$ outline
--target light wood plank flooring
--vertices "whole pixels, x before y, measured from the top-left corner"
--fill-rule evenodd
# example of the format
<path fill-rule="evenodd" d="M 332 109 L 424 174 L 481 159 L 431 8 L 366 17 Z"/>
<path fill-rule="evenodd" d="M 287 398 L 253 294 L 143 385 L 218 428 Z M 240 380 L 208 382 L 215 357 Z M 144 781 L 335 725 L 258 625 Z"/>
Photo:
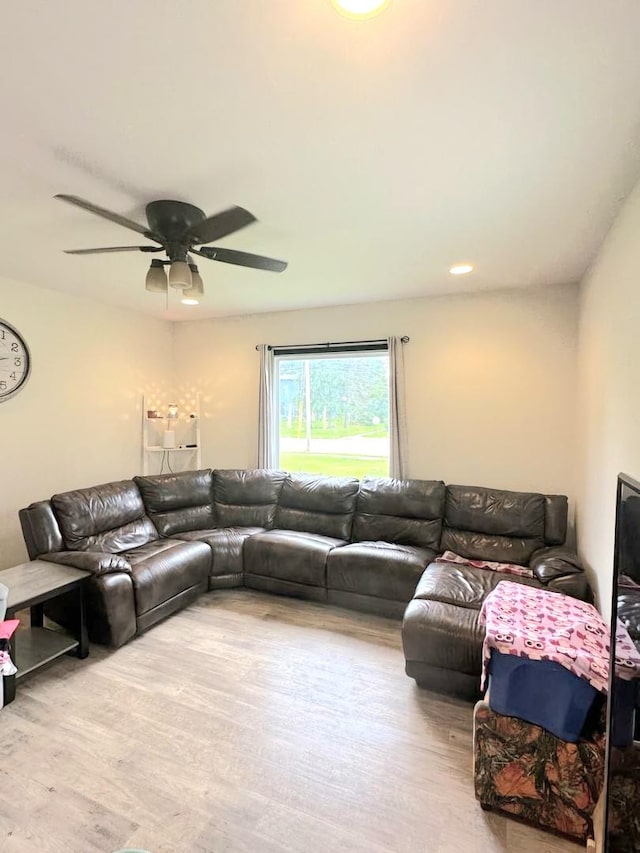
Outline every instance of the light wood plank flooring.
<path fill-rule="evenodd" d="M 17 701 L 0 712 L 0 852 L 89 853 L 136 846 L 157 853 L 291 853 L 467 853 L 501 851 L 548 853 L 579 851 L 580 847 L 483 811 L 474 800 L 471 768 L 472 706 L 420 690 L 404 675 L 399 623 L 329 607 L 240 590 L 212 593 L 113 654 L 94 646 L 87 661 L 67 658 L 19 686 Z"/>

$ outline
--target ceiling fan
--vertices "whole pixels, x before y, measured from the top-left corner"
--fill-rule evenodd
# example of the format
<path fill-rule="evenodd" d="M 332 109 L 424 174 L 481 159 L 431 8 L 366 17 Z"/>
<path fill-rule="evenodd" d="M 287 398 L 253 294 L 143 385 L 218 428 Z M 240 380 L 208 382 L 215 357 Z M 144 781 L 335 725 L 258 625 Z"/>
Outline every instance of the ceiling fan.
<path fill-rule="evenodd" d="M 168 293 L 168 285 L 181 291 L 183 304 L 197 304 L 204 291 L 198 268 L 189 255 L 195 254 L 208 259 L 261 270 L 281 272 L 287 268 L 287 262 L 236 250 L 204 245 L 225 237 L 256 221 L 256 217 L 242 207 L 235 206 L 207 218 L 201 209 L 187 203 L 171 200 L 158 200 L 145 205 L 148 227 L 72 195 L 56 194 L 56 198 L 81 208 L 136 232 L 159 245 L 127 246 L 66 250 L 66 253 L 79 255 L 131 251 L 151 253 L 165 252 L 168 260 L 154 258 L 147 274 L 145 286 L 150 292 Z M 169 265 L 168 280 L 164 267 Z"/>

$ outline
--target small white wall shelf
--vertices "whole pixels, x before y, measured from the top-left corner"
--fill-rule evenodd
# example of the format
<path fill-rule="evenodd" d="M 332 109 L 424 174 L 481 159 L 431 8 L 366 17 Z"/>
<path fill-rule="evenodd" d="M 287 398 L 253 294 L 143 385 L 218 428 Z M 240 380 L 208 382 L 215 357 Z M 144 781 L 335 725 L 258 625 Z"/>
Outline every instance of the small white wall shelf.
<path fill-rule="evenodd" d="M 178 404 L 175 417 L 170 417 L 170 403 L 157 404 L 157 400 L 144 396 L 142 400 L 142 471 L 144 475 L 166 473 L 175 473 L 186 470 L 201 468 L 200 397 L 196 394 L 195 401 L 187 408 L 183 408 Z M 174 436 L 173 447 L 167 447 L 166 435 L 167 431 L 173 432 Z"/>

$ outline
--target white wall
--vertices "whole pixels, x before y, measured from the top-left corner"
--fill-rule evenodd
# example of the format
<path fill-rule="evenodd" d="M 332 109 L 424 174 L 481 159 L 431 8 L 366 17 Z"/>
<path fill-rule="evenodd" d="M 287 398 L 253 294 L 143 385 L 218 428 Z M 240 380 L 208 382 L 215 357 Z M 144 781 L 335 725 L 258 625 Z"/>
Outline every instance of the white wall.
<path fill-rule="evenodd" d="M 140 471 L 141 417 L 141 394 L 163 394 L 172 373 L 172 325 L 96 302 L 0 278 L 0 316 L 18 329 L 30 348 L 33 366 L 30 379 L 19 394 L 0 405 L 0 569 L 26 559 L 17 513 L 19 508 L 56 492 L 130 476 Z"/>
<path fill-rule="evenodd" d="M 22 506 L 60 491 L 130 476 L 140 470 L 141 394 L 167 399 L 173 366 L 179 401 L 202 392 L 203 466 L 244 467 L 256 464 L 258 356 L 254 345 L 260 342 L 278 344 L 410 335 L 405 351 L 406 363 L 411 476 L 515 488 L 574 494 L 577 289 L 572 287 L 554 289 L 430 298 L 194 322 L 174 325 L 58 292 L 0 279 L 0 316 L 16 326 L 32 349 L 33 375 L 21 393 L 0 406 L 0 568 L 26 558 L 16 512 Z"/>
<path fill-rule="evenodd" d="M 581 290 L 580 345 L 580 377 L 581 471 L 578 508 L 578 533 L 580 549 L 591 570 L 600 605 L 607 612 L 610 601 L 614 536 L 616 475 L 621 471 L 640 479 L 640 184 L 638 184 L 619 214 Z"/>
<path fill-rule="evenodd" d="M 176 379 L 184 391 L 201 390 L 203 403 L 203 465 L 214 467 L 243 467 L 256 465 L 258 374 L 257 343 L 286 344 L 377 338 L 394 334 L 412 337 L 405 349 L 410 450 L 409 475 L 472 484 L 575 495 L 576 434 L 577 287 L 460 295 L 238 317 L 176 324 L 174 335 Z"/>

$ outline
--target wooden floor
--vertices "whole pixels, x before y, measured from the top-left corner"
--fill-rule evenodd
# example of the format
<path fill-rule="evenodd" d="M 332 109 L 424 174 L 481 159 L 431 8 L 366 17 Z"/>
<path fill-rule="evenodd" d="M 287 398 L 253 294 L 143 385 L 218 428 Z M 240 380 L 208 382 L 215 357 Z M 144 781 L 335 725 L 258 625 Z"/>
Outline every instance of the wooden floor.
<path fill-rule="evenodd" d="M 94 646 L 87 661 L 67 658 L 19 686 L 17 701 L 0 712 L 0 852 L 88 853 L 136 846 L 157 853 L 236 853 L 414 853 L 488 853 L 507 850 L 516 853 L 575 853 L 581 848 L 495 815 L 484 813 L 474 800 L 471 768 L 472 706 L 421 691 L 404 675 L 399 623 L 329 607 L 240 590 L 211 594 L 113 654 Z"/>

